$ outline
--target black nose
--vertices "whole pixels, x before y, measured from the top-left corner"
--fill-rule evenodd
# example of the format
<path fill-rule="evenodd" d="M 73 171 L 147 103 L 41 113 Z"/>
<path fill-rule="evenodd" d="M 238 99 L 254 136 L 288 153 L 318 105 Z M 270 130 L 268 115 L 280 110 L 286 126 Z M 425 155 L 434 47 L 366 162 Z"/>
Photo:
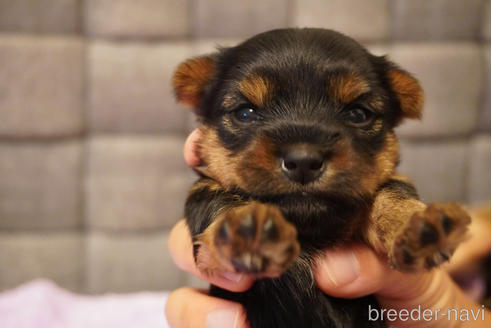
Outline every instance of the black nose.
<path fill-rule="evenodd" d="M 323 157 L 319 151 L 305 147 L 297 147 L 288 151 L 284 156 L 282 160 L 282 172 L 291 180 L 302 184 L 306 184 L 315 180 L 321 176 L 325 168 Z"/>

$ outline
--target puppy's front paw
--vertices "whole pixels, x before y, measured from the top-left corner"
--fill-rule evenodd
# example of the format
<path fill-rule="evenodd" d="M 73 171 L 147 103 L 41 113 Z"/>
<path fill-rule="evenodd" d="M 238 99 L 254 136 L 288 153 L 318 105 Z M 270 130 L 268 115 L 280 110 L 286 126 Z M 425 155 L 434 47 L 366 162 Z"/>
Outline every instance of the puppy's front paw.
<path fill-rule="evenodd" d="M 456 203 L 449 204 L 431 204 L 422 212 L 418 212 L 414 213 L 407 225 L 401 231 L 397 236 L 390 251 L 390 264 L 398 270 L 412 272 L 419 271 L 423 269 L 429 269 L 439 265 L 450 258 L 459 244 L 464 240 L 468 225 L 471 221 L 469 215 Z"/>
<path fill-rule="evenodd" d="M 285 220 L 279 209 L 272 205 L 255 202 L 247 205 L 230 209 L 223 213 L 216 231 L 214 242 L 218 256 L 221 262 L 225 261 L 224 265 L 233 267 L 236 272 L 241 272 L 255 274 L 259 276 L 275 276 L 284 272 L 298 255 L 300 248 L 297 238 L 297 232 L 294 226 Z"/>

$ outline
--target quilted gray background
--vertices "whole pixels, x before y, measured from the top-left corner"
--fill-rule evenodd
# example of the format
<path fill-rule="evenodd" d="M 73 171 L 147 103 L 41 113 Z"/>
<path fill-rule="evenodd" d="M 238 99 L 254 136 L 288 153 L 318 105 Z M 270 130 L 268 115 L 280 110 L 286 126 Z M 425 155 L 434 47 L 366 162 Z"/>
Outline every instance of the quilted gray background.
<path fill-rule="evenodd" d="M 290 26 L 311 26 L 335 28 L 367 44 L 374 53 L 387 54 L 420 79 L 427 94 L 426 110 L 423 123 L 408 124 L 399 130 L 403 140 L 403 159 L 401 170 L 413 178 L 425 200 L 473 202 L 490 199 L 490 0 L 258 0 L 250 1 L 204 0 L 0 0 L 0 291 L 37 277 L 49 278 L 72 290 L 91 293 L 170 289 L 195 281 L 175 268 L 166 249 L 169 228 L 181 217 L 184 196 L 193 178 L 182 159 L 182 144 L 193 123 L 187 111 L 174 103 L 170 88 L 170 77 L 175 66 L 185 58 L 212 50 L 216 44 L 231 45 L 246 37 L 271 28 Z"/>

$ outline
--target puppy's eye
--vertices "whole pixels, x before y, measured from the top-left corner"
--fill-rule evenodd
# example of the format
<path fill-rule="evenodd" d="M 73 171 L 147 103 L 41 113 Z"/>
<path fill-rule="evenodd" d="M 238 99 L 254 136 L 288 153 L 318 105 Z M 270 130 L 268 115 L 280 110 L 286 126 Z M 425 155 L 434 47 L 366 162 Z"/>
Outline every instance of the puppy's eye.
<path fill-rule="evenodd" d="M 373 114 L 372 112 L 364 108 L 360 107 L 356 107 L 346 111 L 345 116 L 345 120 L 350 124 L 357 127 L 363 126 L 371 121 Z"/>
<path fill-rule="evenodd" d="M 237 121 L 244 123 L 250 123 L 256 121 L 260 119 L 260 117 L 253 108 L 240 108 L 234 112 L 234 116 Z"/>

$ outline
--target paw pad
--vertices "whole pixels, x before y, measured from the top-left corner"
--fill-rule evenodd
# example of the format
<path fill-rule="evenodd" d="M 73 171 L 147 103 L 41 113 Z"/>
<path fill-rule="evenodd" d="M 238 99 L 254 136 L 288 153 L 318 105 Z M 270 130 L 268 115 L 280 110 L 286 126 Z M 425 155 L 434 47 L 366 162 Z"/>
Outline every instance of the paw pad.
<path fill-rule="evenodd" d="M 418 212 L 413 215 L 408 223 L 396 237 L 390 255 L 390 261 L 392 266 L 402 271 L 418 271 L 424 269 L 429 269 L 439 265 L 449 260 L 457 247 L 464 239 L 466 235 L 467 227 L 470 222 L 470 216 L 457 204 L 453 203 L 451 204 L 431 204 L 422 212 Z"/>
<path fill-rule="evenodd" d="M 297 233 L 295 227 L 285 220 L 279 209 L 272 205 L 255 203 L 231 209 L 225 212 L 223 216 L 215 238 L 215 243 L 221 260 L 230 264 L 235 271 L 264 276 L 270 276 L 282 273 L 298 255 L 300 247 L 297 241 Z"/>
<path fill-rule="evenodd" d="M 424 246 L 438 242 L 439 238 L 439 234 L 438 232 L 434 226 L 428 222 L 425 222 L 421 230 L 420 237 L 420 243 Z"/>

